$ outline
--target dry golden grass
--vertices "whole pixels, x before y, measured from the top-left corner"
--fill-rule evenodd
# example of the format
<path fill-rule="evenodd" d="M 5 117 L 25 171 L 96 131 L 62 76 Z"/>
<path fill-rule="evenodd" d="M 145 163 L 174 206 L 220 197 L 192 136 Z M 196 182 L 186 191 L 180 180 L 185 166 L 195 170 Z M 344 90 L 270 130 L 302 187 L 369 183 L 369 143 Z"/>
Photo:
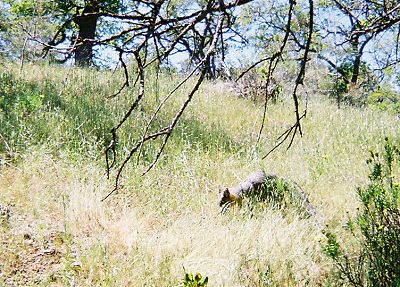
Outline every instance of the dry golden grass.
<path fill-rule="evenodd" d="M 213 286 L 236 286 L 259 285 L 262 279 L 303 285 L 322 271 L 314 259 L 318 258 L 318 230 L 310 221 L 297 219 L 287 220 L 276 210 L 267 210 L 256 218 L 219 214 L 214 193 L 200 194 L 198 198 L 192 195 L 203 191 L 197 190 L 187 196 L 180 194 L 179 183 L 167 189 L 167 183 L 162 183 L 163 193 L 172 195 L 163 203 L 156 203 L 161 198 L 148 194 L 144 196 L 136 193 L 125 199 L 120 195 L 105 203 L 100 202 L 100 198 L 110 188 L 104 182 L 101 168 L 93 166 L 82 166 L 76 167 L 60 162 L 55 163 L 52 158 L 42 153 L 33 153 L 20 167 L 21 171 L 11 168 L 2 168 L 1 188 L 6 192 L 1 194 L 1 203 L 11 204 L 12 214 L 9 227 L 3 230 L 16 240 L 40 240 L 51 234 L 70 234 L 71 240 L 54 249 L 64 256 L 68 255 L 65 249 L 70 249 L 77 254 L 73 259 L 79 263 L 77 269 L 69 270 L 80 285 L 91 285 L 103 282 L 113 285 L 150 286 L 174 286 L 182 276 L 184 267 L 186 271 L 200 272 L 209 276 Z M 13 256 L 5 249 L 6 263 L 4 277 L 17 277 L 16 282 L 33 283 L 22 279 L 12 265 Z M 55 263 L 57 269 L 44 270 L 43 276 L 50 276 L 49 272 L 54 272 L 57 282 L 68 283 L 64 277 L 66 266 L 62 259 Z M 192 210 L 188 205 L 197 205 Z M 165 205 L 172 205 L 165 211 Z M 44 246 L 37 243 L 43 251 Z"/>

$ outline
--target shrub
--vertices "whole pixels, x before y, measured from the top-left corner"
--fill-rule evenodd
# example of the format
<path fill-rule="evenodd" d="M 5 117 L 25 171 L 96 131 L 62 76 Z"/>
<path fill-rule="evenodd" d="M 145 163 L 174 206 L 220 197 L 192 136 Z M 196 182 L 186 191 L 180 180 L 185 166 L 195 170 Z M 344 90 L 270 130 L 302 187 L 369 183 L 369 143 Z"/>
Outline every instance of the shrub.
<path fill-rule="evenodd" d="M 208 277 L 204 277 L 200 274 L 199 273 L 194 276 L 193 275 L 192 273 L 187 273 L 186 272 L 185 277 L 182 282 L 179 286 L 182 287 L 206 287 L 208 283 Z"/>
<path fill-rule="evenodd" d="M 369 95 L 367 101 L 368 105 L 372 107 L 379 109 L 377 110 L 388 111 L 396 114 L 400 114 L 400 94 L 394 91 L 388 90 L 390 89 L 380 88 Z"/>
<path fill-rule="evenodd" d="M 400 286 L 400 210 L 399 199 L 400 185 L 398 181 L 400 177 L 399 172 L 400 155 L 399 146 L 394 145 L 390 140 L 386 138 L 384 148 L 383 155 L 371 151 L 371 155 L 367 162 L 370 166 L 371 170 L 367 187 L 358 189 L 358 195 L 361 202 L 361 206 L 354 220 L 349 220 L 346 225 L 351 237 L 358 243 L 355 254 L 347 252 L 341 245 L 336 235 L 330 232 L 325 232 L 327 240 L 323 248 L 325 254 L 333 260 L 338 270 L 340 277 L 345 280 L 353 286 Z"/>

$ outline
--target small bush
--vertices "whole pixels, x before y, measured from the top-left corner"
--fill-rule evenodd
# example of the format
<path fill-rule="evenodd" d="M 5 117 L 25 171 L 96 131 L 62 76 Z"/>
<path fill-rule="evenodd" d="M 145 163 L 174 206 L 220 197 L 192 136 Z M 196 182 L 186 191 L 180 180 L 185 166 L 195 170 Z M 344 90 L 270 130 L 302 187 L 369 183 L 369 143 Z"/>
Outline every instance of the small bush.
<path fill-rule="evenodd" d="M 381 88 L 380 88 L 369 95 L 367 101 L 368 105 L 382 111 L 388 111 L 396 114 L 400 114 L 400 94 L 396 92 L 387 89 Z"/>
<path fill-rule="evenodd" d="M 327 240 L 323 247 L 325 254 L 334 261 L 341 278 L 354 286 L 400 286 L 400 209 L 399 198 L 400 186 L 398 180 L 400 179 L 399 172 L 400 154 L 399 147 L 386 138 L 384 148 L 383 155 L 371 151 L 371 155 L 367 162 L 371 168 L 371 172 L 369 176 L 369 183 L 366 188 L 358 188 L 358 195 L 361 202 L 361 207 L 358 211 L 355 220 L 349 220 L 346 225 L 352 237 L 357 243 L 357 253 L 351 254 L 342 247 L 336 235 L 330 232 L 325 232 Z"/>
<path fill-rule="evenodd" d="M 0 227 L 8 227 L 10 222 L 11 214 L 12 214 L 11 209 L 9 206 L 5 206 L 0 204 Z"/>
<path fill-rule="evenodd" d="M 204 277 L 200 274 L 199 273 L 194 276 L 193 275 L 192 273 L 187 273 L 186 272 L 185 277 L 182 282 L 179 286 L 182 287 L 206 287 L 208 283 L 208 277 Z"/>

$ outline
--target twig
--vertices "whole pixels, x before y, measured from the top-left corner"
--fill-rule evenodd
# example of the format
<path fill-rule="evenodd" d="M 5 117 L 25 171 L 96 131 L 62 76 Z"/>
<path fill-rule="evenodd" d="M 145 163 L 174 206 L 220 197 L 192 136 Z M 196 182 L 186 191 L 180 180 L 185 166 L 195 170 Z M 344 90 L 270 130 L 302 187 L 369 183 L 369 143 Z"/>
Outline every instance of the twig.
<path fill-rule="evenodd" d="M 25 51 L 28 38 L 28 36 L 26 36 L 24 40 L 24 41 L 21 54 L 21 59 L 20 72 L 22 72 L 24 64 L 25 56 Z"/>
<path fill-rule="evenodd" d="M 290 142 L 286 149 L 289 149 L 292 145 L 296 134 L 298 131 L 302 137 L 301 121 L 302 118 L 306 117 L 307 111 L 307 104 L 305 110 L 300 117 L 299 110 L 299 103 L 298 99 L 297 92 L 299 85 L 303 85 L 305 75 L 306 65 L 308 60 L 308 56 L 310 49 L 312 39 L 313 27 L 313 14 L 314 10 L 313 5 L 313 0 L 309 0 L 309 30 L 307 40 L 307 42 L 305 46 L 305 50 L 302 61 L 301 60 L 300 70 L 297 76 L 296 82 L 293 91 L 292 95 L 295 107 L 296 122 L 282 134 L 277 139 L 279 142 L 262 158 L 264 159 L 275 150 L 285 142 L 291 134 Z"/>
<path fill-rule="evenodd" d="M 125 81 L 121 87 L 117 92 L 110 96 L 107 97 L 109 98 L 113 98 L 119 95 L 125 87 L 129 87 L 129 75 L 127 67 L 123 59 L 123 51 L 122 49 L 118 49 L 119 51 L 119 62 L 120 62 L 122 67 L 123 67 L 125 77 Z"/>
<path fill-rule="evenodd" d="M 288 137 L 289 137 L 293 130 L 293 128 L 295 132 L 298 127 L 298 123 L 297 122 L 295 123 L 281 134 L 277 139 L 280 142 L 274 146 L 266 155 L 261 158 L 264 159 L 274 151 L 285 142 Z M 306 111 L 300 116 L 300 120 L 305 117 L 306 117 Z M 292 139 L 288 147 L 286 148 L 288 149 L 290 148 L 293 141 L 293 137 L 292 135 Z"/>
<path fill-rule="evenodd" d="M 105 196 L 101 201 L 103 201 L 105 200 L 115 192 L 118 188 L 119 179 L 123 170 L 123 169 L 127 163 L 138 149 L 140 145 L 140 143 L 137 143 L 135 147 L 130 151 L 130 153 L 124 160 L 120 166 L 120 167 L 118 170 L 115 181 L 115 185 L 114 189 Z M 159 131 L 146 137 L 144 140 L 145 141 L 151 140 L 156 138 L 162 135 L 167 133 L 167 129 L 163 129 Z"/>
<path fill-rule="evenodd" d="M 116 150 L 115 152 L 117 142 L 116 137 L 116 133 L 118 129 L 122 126 L 129 117 L 133 111 L 137 106 L 141 100 L 144 95 L 144 70 L 141 58 L 138 51 L 134 53 L 138 68 L 139 73 L 140 83 L 138 91 L 138 95 L 136 99 L 133 103 L 130 108 L 124 116 L 122 120 L 111 130 L 112 138 L 106 150 L 105 150 L 107 174 L 107 178 L 109 178 L 110 171 L 113 167 L 116 161 Z M 113 158 L 111 165 L 109 165 L 109 160 L 108 155 L 110 150 L 112 150 Z"/>

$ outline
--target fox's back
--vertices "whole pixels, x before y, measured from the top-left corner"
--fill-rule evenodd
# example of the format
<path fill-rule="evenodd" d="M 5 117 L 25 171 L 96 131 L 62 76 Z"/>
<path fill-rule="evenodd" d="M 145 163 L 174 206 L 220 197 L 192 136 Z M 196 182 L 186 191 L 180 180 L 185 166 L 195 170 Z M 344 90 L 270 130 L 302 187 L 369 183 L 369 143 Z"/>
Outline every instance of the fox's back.
<path fill-rule="evenodd" d="M 265 173 L 262 171 L 256 171 L 258 172 L 251 173 L 245 180 L 241 182 L 236 186 L 229 189 L 231 193 L 232 193 L 238 196 L 242 196 L 252 192 L 257 189 L 263 184 L 265 183 L 267 177 Z"/>
<path fill-rule="evenodd" d="M 267 177 L 264 171 L 259 171 L 252 173 L 247 177 L 245 181 L 251 183 L 253 185 L 259 185 L 265 183 Z"/>

